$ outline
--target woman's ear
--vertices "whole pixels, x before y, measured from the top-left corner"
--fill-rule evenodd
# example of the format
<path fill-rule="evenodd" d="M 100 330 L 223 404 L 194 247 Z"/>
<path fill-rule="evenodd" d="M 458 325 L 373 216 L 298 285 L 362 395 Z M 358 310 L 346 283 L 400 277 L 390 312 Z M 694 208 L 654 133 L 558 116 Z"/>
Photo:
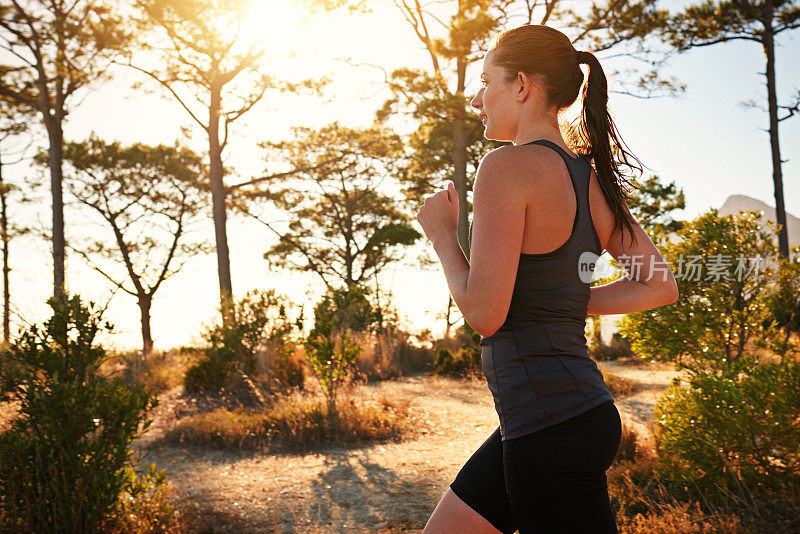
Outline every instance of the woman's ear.
<path fill-rule="evenodd" d="M 519 85 L 518 94 L 518 102 L 524 102 L 528 98 L 533 88 L 533 82 L 531 78 L 526 74 L 524 72 L 520 71 L 517 76 L 517 81 Z"/>

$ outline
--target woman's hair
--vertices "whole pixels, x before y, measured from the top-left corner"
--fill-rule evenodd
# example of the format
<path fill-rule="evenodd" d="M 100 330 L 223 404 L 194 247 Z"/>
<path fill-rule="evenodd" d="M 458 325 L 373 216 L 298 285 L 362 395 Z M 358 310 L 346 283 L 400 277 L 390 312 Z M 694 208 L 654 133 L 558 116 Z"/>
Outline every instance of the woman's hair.
<path fill-rule="evenodd" d="M 583 85 L 582 97 L 582 111 L 577 131 L 570 132 L 568 137 L 574 151 L 588 158 L 593 162 L 601 189 L 614 214 L 615 221 L 612 231 L 622 231 L 623 226 L 628 230 L 634 242 L 636 238 L 632 226 L 634 220 L 629 214 L 626 203 L 632 196 L 624 186 L 635 187 L 620 171 L 620 165 L 638 169 L 641 177 L 641 161 L 623 147 L 623 143 L 607 107 L 608 98 L 607 81 L 601 65 L 596 57 L 589 51 L 576 51 L 568 37 L 560 31 L 545 25 L 525 25 L 520 27 L 504 31 L 496 35 L 490 44 L 489 51 L 493 51 L 493 63 L 505 68 L 504 81 L 509 82 L 517 77 L 518 72 L 523 72 L 538 82 L 544 88 L 549 105 L 555 105 L 558 112 L 574 103 Z M 586 63 L 589 71 L 587 83 L 583 84 L 584 76 L 580 68 L 580 63 Z M 636 161 L 639 165 L 629 164 L 628 156 Z M 619 156 L 619 160 L 615 160 L 615 150 Z"/>

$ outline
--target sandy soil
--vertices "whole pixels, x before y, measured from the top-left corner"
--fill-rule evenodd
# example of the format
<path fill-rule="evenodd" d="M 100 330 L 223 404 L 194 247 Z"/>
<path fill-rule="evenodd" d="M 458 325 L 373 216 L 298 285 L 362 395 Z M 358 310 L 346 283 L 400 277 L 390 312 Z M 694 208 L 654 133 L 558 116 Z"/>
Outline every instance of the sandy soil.
<path fill-rule="evenodd" d="M 208 525 L 202 532 L 419 532 L 443 493 L 462 465 L 499 424 L 490 393 L 483 379 L 456 379 L 422 375 L 358 386 L 355 395 L 368 396 L 385 394 L 391 398 L 408 401 L 412 412 L 423 424 L 421 436 L 398 443 L 381 443 L 354 449 L 332 448 L 309 454 L 281 454 L 241 453 L 193 448 L 149 446 L 155 437 L 178 418 L 195 411 L 194 406 L 187 405 L 177 388 L 162 396 L 150 432 L 134 444 L 143 467 L 152 462 L 164 470 L 177 491 L 171 500 L 183 510 L 219 519 L 216 526 Z M 644 439 L 649 439 L 648 425 L 658 395 L 677 373 L 665 364 L 630 365 L 617 362 L 599 362 L 600 370 L 633 380 L 643 387 L 631 397 L 615 399 L 625 424 L 631 424 Z"/>

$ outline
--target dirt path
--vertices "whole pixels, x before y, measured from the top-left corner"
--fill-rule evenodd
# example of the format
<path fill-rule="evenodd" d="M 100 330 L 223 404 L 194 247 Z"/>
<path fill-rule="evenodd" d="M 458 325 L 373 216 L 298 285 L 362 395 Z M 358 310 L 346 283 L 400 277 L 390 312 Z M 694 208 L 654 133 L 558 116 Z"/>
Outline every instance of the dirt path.
<path fill-rule="evenodd" d="M 457 379 L 419 375 L 357 387 L 356 394 L 367 396 L 385 394 L 393 399 L 404 399 L 427 427 L 420 437 L 399 443 L 375 444 L 355 449 L 328 448 L 324 452 L 301 455 L 285 454 L 242 454 L 195 448 L 166 447 L 145 449 L 141 459 L 143 467 L 152 462 L 165 469 L 169 480 L 176 486 L 175 503 L 182 509 L 199 510 L 205 517 L 217 516 L 220 524 L 207 532 L 270 532 L 307 532 L 419 532 L 441 496 L 462 465 L 498 425 L 490 393 L 484 380 Z M 640 383 L 644 389 L 630 397 L 615 400 L 625 421 L 632 423 L 640 434 L 646 431 L 657 395 L 676 373 L 662 367 L 620 365 L 615 362 L 600 362 L 601 371 L 620 375 Z M 179 392 L 173 391 L 163 401 L 152 427 L 153 436 L 187 409 L 177 403 Z M 136 445 L 143 446 L 152 436 L 144 436 Z"/>
<path fill-rule="evenodd" d="M 610 374 L 631 380 L 640 387 L 633 395 L 614 399 L 620 413 L 623 423 L 631 426 L 635 431 L 646 447 L 653 449 L 652 427 L 654 423 L 654 410 L 658 397 L 666 388 L 674 377 L 680 375 L 674 369 L 672 364 L 658 363 L 633 365 L 627 362 L 613 361 L 602 361 L 597 363 L 603 375 Z"/>

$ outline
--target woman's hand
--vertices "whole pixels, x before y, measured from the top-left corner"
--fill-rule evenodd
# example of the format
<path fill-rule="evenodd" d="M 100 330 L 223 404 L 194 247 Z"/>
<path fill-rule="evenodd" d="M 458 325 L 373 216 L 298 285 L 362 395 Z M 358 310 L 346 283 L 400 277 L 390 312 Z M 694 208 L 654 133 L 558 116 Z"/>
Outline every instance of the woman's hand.
<path fill-rule="evenodd" d="M 457 228 L 459 212 L 458 196 L 452 181 L 449 181 L 446 189 L 441 190 L 426 198 L 416 217 L 429 240 L 434 243 L 443 237 L 457 234 Z"/>

